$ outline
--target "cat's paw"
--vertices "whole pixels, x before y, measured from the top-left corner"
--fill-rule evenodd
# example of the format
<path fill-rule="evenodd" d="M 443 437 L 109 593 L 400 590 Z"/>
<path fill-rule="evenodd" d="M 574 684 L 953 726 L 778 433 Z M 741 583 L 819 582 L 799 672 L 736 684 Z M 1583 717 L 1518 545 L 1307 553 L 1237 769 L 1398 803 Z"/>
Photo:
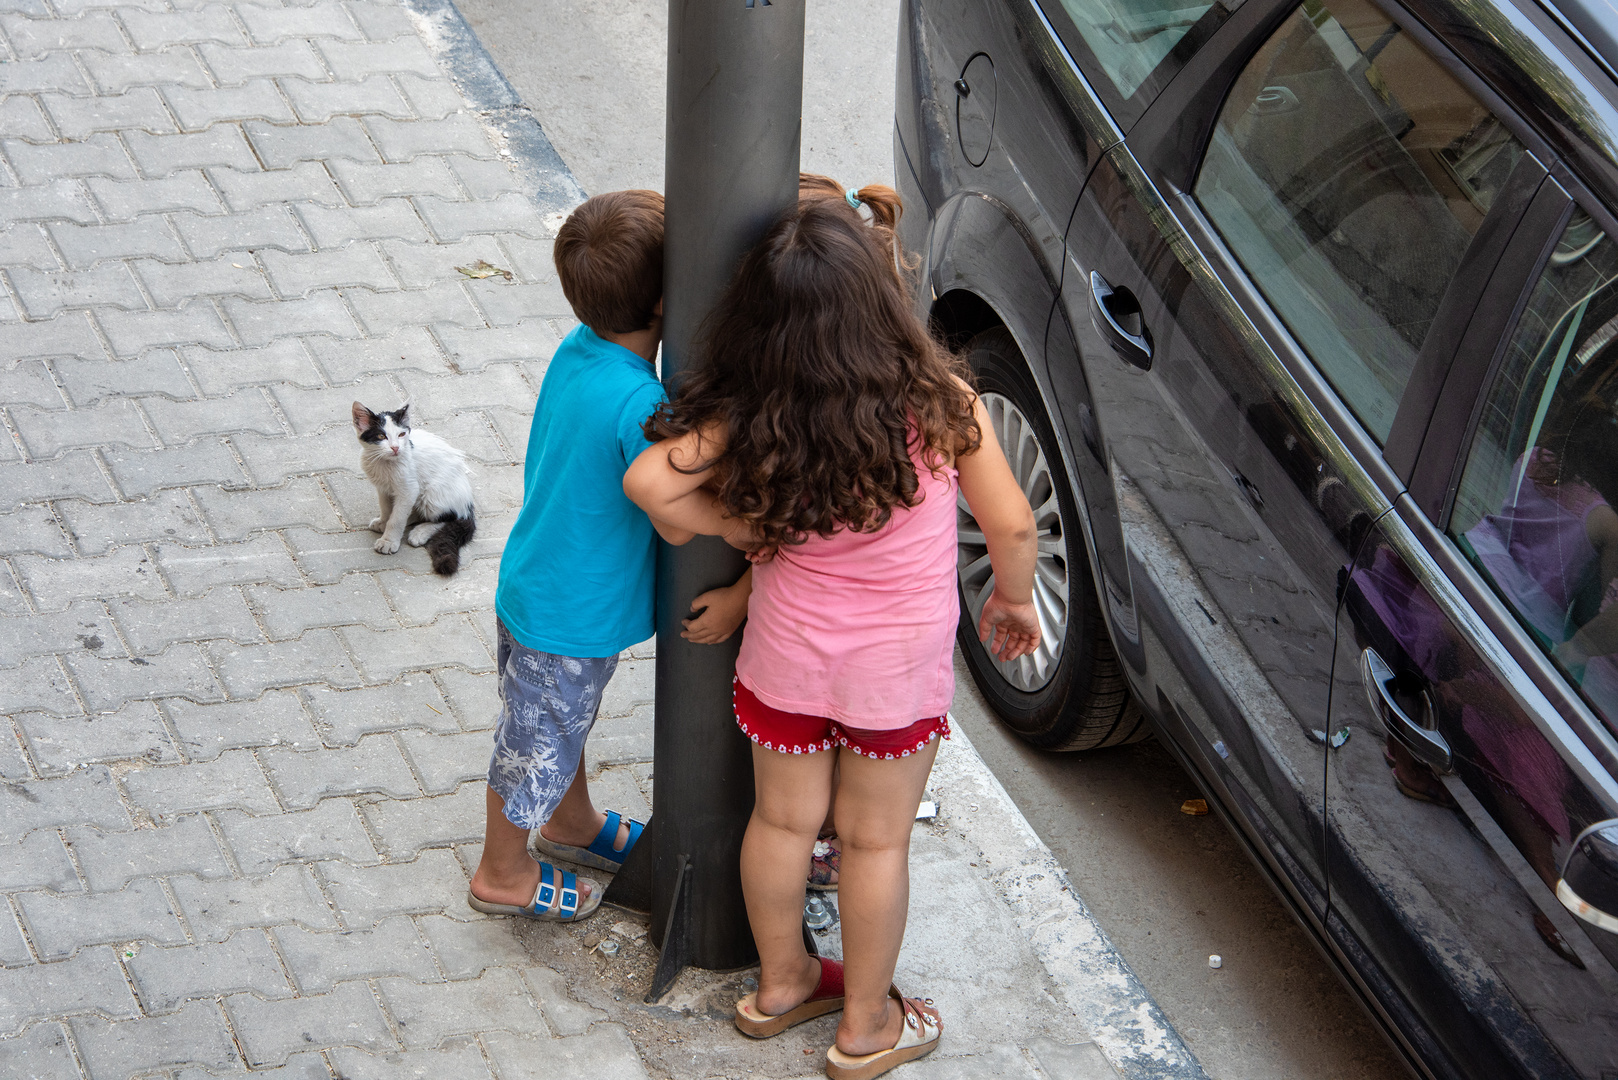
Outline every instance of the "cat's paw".
<path fill-rule="evenodd" d="M 383 532 L 385 526 L 385 522 L 384 518 L 379 516 L 375 518 L 368 524 L 368 530 L 379 533 Z"/>
<path fill-rule="evenodd" d="M 416 525 L 409 530 L 406 537 L 406 541 L 410 546 L 419 547 L 425 545 L 432 536 L 437 533 L 442 526 L 437 522 L 430 522 Z"/>
<path fill-rule="evenodd" d="M 382 537 L 376 541 L 373 547 L 377 553 L 389 555 L 396 553 L 399 549 L 399 544 L 397 540 L 390 539 L 386 537 Z"/>

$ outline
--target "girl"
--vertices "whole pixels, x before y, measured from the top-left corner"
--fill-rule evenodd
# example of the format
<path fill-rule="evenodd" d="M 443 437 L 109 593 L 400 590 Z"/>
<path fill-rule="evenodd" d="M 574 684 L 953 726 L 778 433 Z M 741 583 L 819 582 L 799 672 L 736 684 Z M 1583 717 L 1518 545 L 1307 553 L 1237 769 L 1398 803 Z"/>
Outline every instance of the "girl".
<path fill-rule="evenodd" d="M 1033 651 L 1040 633 L 1031 599 L 1037 546 L 1034 519 L 958 361 L 931 338 L 914 312 L 895 257 L 896 193 L 878 185 L 842 196 L 829 181 L 805 177 L 802 198 L 746 257 L 708 322 L 702 360 L 648 425 L 658 443 L 640 455 L 624 478 L 626 494 L 671 531 L 716 535 L 753 552 L 754 578 L 734 689 L 736 721 L 752 741 L 757 799 L 740 854 L 743 889 L 761 964 L 758 990 L 736 1006 L 736 1026 L 760 1038 L 840 1007 L 844 1012 L 826 1064 L 830 1077 L 865 1080 L 937 1047 L 942 1020 L 926 1001 L 902 997 L 892 984 L 908 904 L 908 847 L 913 821 L 953 697 L 953 640 L 958 617 L 956 499 L 962 493 L 984 531 L 996 582 L 978 629 L 1006 661 Z M 832 800 L 836 765 L 835 814 L 842 845 L 839 885 L 845 963 L 808 957 L 801 932 L 807 862 Z"/>

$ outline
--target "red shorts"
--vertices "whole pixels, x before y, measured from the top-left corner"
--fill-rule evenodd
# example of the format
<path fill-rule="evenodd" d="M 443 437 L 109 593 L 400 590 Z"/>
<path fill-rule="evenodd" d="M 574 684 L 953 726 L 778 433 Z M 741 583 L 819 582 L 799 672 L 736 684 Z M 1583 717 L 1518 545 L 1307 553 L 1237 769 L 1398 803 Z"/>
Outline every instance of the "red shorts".
<path fill-rule="evenodd" d="M 784 712 L 764 703 L 737 679 L 733 679 L 733 703 L 738 726 L 755 743 L 777 752 L 800 754 L 828 750 L 839 745 L 865 757 L 892 760 L 920 751 L 936 737 L 949 738 L 948 716 L 923 719 L 899 729 L 883 730 L 857 729 L 828 718 Z"/>

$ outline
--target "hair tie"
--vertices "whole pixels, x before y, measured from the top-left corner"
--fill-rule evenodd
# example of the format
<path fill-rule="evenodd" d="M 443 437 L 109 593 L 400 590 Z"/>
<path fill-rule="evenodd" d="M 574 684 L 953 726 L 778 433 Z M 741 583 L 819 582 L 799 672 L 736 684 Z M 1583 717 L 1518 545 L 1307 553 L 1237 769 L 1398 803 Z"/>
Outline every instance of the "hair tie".
<path fill-rule="evenodd" d="M 858 196 L 858 189 L 850 188 L 845 191 L 845 200 L 851 208 L 857 211 L 862 220 L 869 224 L 874 220 L 873 211 Z"/>

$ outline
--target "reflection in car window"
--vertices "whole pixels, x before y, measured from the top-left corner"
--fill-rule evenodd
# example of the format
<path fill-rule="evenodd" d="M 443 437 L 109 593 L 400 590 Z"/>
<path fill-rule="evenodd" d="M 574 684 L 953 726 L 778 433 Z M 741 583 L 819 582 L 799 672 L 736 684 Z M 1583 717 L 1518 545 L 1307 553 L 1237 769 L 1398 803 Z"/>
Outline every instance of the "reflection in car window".
<path fill-rule="evenodd" d="M 1288 18 L 1243 70 L 1223 108 L 1193 192 L 1205 212 L 1301 344 L 1372 435 L 1385 443 L 1404 387 L 1432 320 L 1469 242 L 1522 152 L 1521 145 L 1419 45 L 1366 0 L 1308 1 Z"/>
<path fill-rule="evenodd" d="M 1465 466 L 1450 523 L 1450 535 L 1509 604 L 1540 646 L 1553 656 L 1597 711 L 1618 731 L 1618 511 L 1618 346 L 1618 247 L 1587 214 L 1576 212 L 1549 260 L 1494 377 Z"/>
<path fill-rule="evenodd" d="M 1061 8 L 1121 98 L 1129 99 L 1167 56 L 1215 4 L 1200 0 L 1061 0 Z M 1239 0 L 1229 0 L 1222 7 L 1230 10 L 1239 6 Z"/>

